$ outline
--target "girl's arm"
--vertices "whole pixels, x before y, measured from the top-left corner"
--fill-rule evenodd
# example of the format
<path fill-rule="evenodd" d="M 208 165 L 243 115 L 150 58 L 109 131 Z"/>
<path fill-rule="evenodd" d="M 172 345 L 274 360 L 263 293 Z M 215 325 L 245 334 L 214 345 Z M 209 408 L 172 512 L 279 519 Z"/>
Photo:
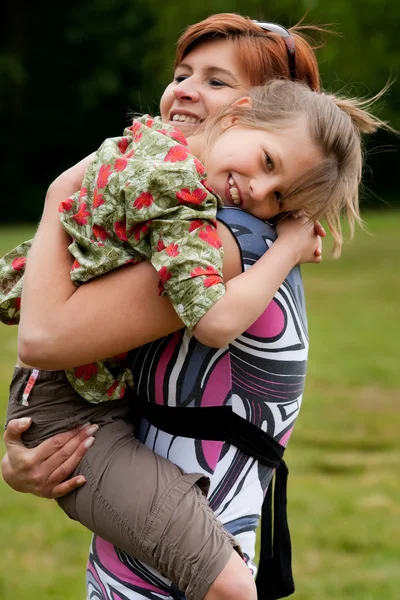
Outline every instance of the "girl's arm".
<path fill-rule="evenodd" d="M 257 320 L 270 303 L 275 293 L 293 267 L 297 264 L 307 262 L 319 263 L 321 259 L 320 250 L 320 238 L 317 234 L 315 225 L 304 216 L 293 219 L 286 219 L 280 226 L 280 233 L 277 239 L 265 254 L 247 271 L 234 278 L 226 284 L 226 293 L 219 301 L 215 303 L 199 321 L 193 329 L 193 333 L 200 342 L 211 347 L 224 347 L 245 331 Z"/>

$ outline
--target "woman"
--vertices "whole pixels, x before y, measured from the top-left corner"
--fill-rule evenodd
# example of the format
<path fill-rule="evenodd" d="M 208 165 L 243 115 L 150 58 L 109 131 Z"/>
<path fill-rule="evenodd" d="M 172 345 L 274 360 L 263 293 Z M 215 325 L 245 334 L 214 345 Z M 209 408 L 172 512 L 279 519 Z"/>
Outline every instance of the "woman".
<path fill-rule="evenodd" d="M 171 334 L 182 326 L 167 300 L 156 296 L 157 277 L 148 263 L 120 271 L 82 287 L 76 294 L 69 278 L 70 262 L 65 240 L 56 220 L 55 205 L 78 188 L 73 178 L 82 176 L 83 163 L 56 182 L 49 191 L 44 216 L 30 261 L 32 265 L 25 282 L 23 320 L 21 324 L 20 355 L 30 363 L 50 368 L 63 368 L 99 359 L 164 336 L 168 336 L 132 354 L 137 397 L 149 421 L 142 425 L 142 441 L 189 472 L 200 469 L 211 478 L 210 503 L 219 518 L 241 543 L 250 566 L 254 553 L 255 534 L 263 496 L 272 476 L 274 462 L 255 458 L 258 449 L 250 449 L 231 431 L 230 442 L 219 432 L 209 426 L 208 408 L 222 430 L 224 417 L 232 413 L 249 426 L 246 433 L 252 435 L 262 427 L 271 435 L 273 449 L 281 456 L 300 406 L 308 345 L 301 284 L 297 270 L 288 278 L 263 318 L 229 349 L 211 350 L 194 342 L 184 330 Z M 217 15 L 189 29 L 178 44 L 175 80 L 167 89 L 161 101 L 161 113 L 165 122 L 178 122 L 185 134 L 203 121 L 214 108 L 239 98 L 245 90 L 271 76 L 296 76 L 318 89 L 318 75 L 314 55 L 305 42 L 296 35 L 294 55 L 291 36 L 280 30 L 284 37 L 270 34 L 260 26 L 236 15 Z M 95 537 L 88 572 L 88 597 L 111 597 L 110 587 L 131 598 L 173 594 L 168 584 L 145 566 Z M 230 256 L 228 278 L 238 273 L 262 254 L 273 239 L 273 232 L 268 226 L 237 210 L 226 209 L 219 229 L 226 255 Z M 81 434 L 67 435 L 69 450 L 76 450 L 64 466 L 55 455 L 40 467 L 50 473 L 51 482 L 56 484 L 74 463 L 84 448 L 76 443 Z M 20 446 L 4 465 L 4 476 L 17 489 L 20 484 L 9 475 L 12 461 L 19 461 Z M 33 461 L 48 457 L 54 446 L 47 442 L 28 460 Z M 40 289 L 41 309 L 48 317 L 46 328 L 42 328 L 35 297 Z M 53 497 L 71 490 L 79 481 L 54 487 Z M 179 406 L 186 408 L 180 431 L 176 425 Z M 110 285 L 119 285 L 118 299 L 109 297 Z M 80 340 L 72 349 L 65 348 L 65 338 Z M 11 425 L 5 439 L 10 442 L 16 429 Z M 65 277 L 60 278 L 60 262 L 65 266 Z M 35 271 L 35 263 L 41 265 L 40 279 Z M 58 249 L 48 257 L 48 246 Z M 57 285 L 53 280 L 57 263 Z M 105 323 L 99 332 L 98 321 Z M 98 308 L 93 312 L 94 297 Z M 162 421 L 163 430 L 155 426 Z"/>

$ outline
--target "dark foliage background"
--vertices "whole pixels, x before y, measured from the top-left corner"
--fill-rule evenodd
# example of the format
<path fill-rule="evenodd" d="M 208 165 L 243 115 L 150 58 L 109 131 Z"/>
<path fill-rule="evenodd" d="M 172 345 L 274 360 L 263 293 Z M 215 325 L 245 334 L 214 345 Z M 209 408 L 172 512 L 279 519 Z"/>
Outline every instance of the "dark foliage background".
<path fill-rule="evenodd" d="M 119 135 L 127 122 L 129 111 L 157 113 L 159 99 L 164 87 L 172 78 L 172 65 L 176 39 L 186 26 L 216 12 L 234 11 L 256 18 L 279 22 L 287 26 L 293 25 L 305 15 L 305 23 L 330 24 L 341 36 L 324 36 L 325 45 L 318 52 L 324 88 L 365 95 L 374 94 L 382 88 L 390 76 L 395 77 L 400 68 L 400 49 L 397 25 L 400 21 L 400 3 L 395 0 L 338 0 L 334 2 L 318 0 L 271 0 L 267 3 L 251 0 L 237 1 L 217 0 L 192 3 L 175 0 L 93 0 L 61 2 L 18 0 L 3 0 L 0 58 L 0 174 L 2 185 L 2 202 L 1 221 L 33 221 L 39 219 L 47 186 L 63 170 L 97 148 L 105 137 Z M 370 191 L 367 200 L 368 205 L 378 204 L 382 208 L 400 204 L 397 193 L 397 177 L 400 165 L 397 138 L 380 133 L 370 144 L 369 170 L 365 182 Z M 395 81 L 379 114 L 400 128 L 400 85 Z M 386 146 L 386 151 L 377 153 L 375 148 Z"/>

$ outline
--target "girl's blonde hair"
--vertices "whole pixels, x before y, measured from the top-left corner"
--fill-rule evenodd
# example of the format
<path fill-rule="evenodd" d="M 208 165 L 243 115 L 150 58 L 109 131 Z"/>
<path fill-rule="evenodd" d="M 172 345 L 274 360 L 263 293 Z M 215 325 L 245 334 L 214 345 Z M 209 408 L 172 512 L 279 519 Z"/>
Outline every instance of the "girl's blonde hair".
<path fill-rule="evenodd" d="M 307 118 L 311 139 L 321 151 L 323 159 L 317 166 L 305 174 L 285 195 L 283 199 L 290 208 L 286 214 L 301 209 L 312 220 L 325 219 L 333 237 L 333 256 L 339 258 L 343 242 L 340 218 L 342 214 L 346 215 L 349 223 L 351 236 L 353 236 L 355 224 L 362 225 L 359 209 L 359 188 L 361 180 L 363 162 L 362 135 L 374 133 L 380 127 L 394 131 L 389 125 L 369 112 L 369 108 L 385 92 L 387 88 L 370 100 L 350 99 L 312 90 L 304 84 L 285 80 L 273 80 L 263 86 L 254 88 L 248 94 L 252 100 L 251 107 L 238 104 L 225 107 L 208 118 L 204 126 L 206 152 L 221 130 L 221 121 L 229 115 L 236 124 L 255 129 L 276 130 L 289 127 L 292 122 L 302 116 Z"/>

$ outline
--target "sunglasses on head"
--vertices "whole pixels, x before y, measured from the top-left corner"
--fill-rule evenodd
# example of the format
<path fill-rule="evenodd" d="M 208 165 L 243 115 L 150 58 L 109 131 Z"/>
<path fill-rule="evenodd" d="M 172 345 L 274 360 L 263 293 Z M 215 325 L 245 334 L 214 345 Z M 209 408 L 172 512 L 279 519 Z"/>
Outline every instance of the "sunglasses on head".
<path fill-rule="evenodd" d="M 295 44 L 294 39 L 289 30 L 280 25 L 273 23 L 265 23 L 253 20 L 259 27 L 268 32 L 275 33 L 283 38 L 286 46 L 288 57 L 289 68 L 290 76 L 293 81 L 296 79 L 295 50 Z"/>

